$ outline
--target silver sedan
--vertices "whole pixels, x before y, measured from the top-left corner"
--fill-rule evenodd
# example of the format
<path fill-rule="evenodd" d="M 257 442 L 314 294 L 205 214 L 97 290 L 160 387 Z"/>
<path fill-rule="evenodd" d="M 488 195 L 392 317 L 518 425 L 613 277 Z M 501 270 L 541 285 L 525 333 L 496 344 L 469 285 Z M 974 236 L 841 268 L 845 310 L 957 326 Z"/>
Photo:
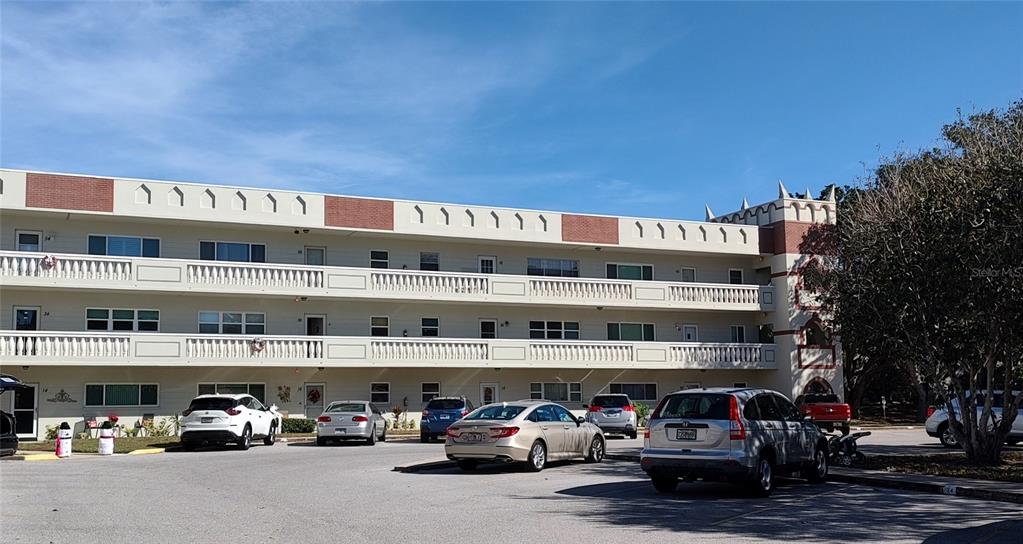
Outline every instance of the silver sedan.
<path fill-rule="evenodd" d="M 481 462 L 524 462 L 528 471 L 541 471 L 549 461 L 582 458 L 590 462 L 600 462 L 604 458 L 606 441 L 600 428 L 574 416 L 564 406 L 545 401 L 526 400 L 514 402 L 491 404 L 479 408 L 448 428 L 446 434 L 445 452 L 448 458 L 456 461 L 463 470 L 472 470 Z"/>
<path fill-rule="evenodd" d="M 362 440 L 372 446 L 378 441 L 386 441 L 386 421 L 381 411 L 374 405 L 367 401 L 355 400 L 331 402 L 317 419 L 317 446 L 326 445 L 329 441 L 354 440 Z"/>

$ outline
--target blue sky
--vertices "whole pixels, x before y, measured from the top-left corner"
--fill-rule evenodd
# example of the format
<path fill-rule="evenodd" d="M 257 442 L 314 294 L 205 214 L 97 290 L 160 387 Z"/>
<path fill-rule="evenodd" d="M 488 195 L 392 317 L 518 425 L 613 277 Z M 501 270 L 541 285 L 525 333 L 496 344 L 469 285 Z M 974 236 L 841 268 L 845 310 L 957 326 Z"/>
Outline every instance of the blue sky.
<path fill-rule="evenodd" d="M 855 181 L 882 155 L 934 145 L 941 125 L 963 110 L 1003 107 L 1023 94 L 1023 3 L 778 4 L 608 3 L 437 4 L 267 3 L 5 3 L 1 4 L 0 163 L 6 167 L 311 190 L 338 193 L 641 216 L 702 219 L 704 202 L 720 213 L 737 209 L 744 195 L 752 202 L 773 199 L 779 178 L 793 191 Z"/>

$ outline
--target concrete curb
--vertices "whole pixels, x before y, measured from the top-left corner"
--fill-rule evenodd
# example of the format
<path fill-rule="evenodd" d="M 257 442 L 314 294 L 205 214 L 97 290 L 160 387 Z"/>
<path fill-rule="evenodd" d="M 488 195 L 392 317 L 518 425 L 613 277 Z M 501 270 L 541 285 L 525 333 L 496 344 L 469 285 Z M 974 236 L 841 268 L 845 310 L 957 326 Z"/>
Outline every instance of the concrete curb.
<path fill-rule="evenodd" d="M 127 455 L 145 455 L 160 454 L 165 452 L 166 448 L 141 448 L 127 453 Z"/>
<path fill-rule="evenodd" d="M 924 476 L 935 481 L 926 482 L 915 479 L 901 478 L 902 475 L 890 475 L 855 474 L 845 471 L 836 472 L 832 471 L 827 478 L 832 481 L 877 487 L 962 497 L 993 501 L 1023 504 L 1023 493 L 1002 490 L 956 485 L 953 480 L 942 480 L 941 477 Z"/>
<path fill-rule="evenodd" d="M 449 468 L 453 468 L 457 466 L 456 462 L 449 460 L 442 461 L 437 461 L 420 463 L 411 465 L 399 466 L 395 466 L 391 471 L 405 473 L 412 473 L 435 470 L 441 470 Z"/>

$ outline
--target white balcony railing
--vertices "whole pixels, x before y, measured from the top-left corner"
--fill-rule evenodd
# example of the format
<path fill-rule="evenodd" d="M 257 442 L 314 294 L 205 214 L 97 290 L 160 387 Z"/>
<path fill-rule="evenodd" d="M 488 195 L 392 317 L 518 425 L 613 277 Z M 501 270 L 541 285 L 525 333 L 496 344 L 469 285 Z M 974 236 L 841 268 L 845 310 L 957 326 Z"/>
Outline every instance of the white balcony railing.
<path fill-rule="evenodd" d="M 742 344 L 489 339 L 271 336 L 210 335 L 159 333 L 96 333 L 36 331 L 0 331 L 0 363 L 32 365 L 246 366 L 415 367 L 584 368 L 697 369 L 776 369 L 775 345 L 771 344 Z"/>
<path fill-rule="evenodd" d="M 67 288 L 159 291 L 179 293 L 257 293 L 266 295 L 376 299 L 385 298 L 494 303 L 599 306 L 618 308 L 680 309 L 762 311 L 775 309 L 773 288 L 769 286 L 617 280 L 593 278 L 557 278 L 496 274 L 490 275 L 462 273 L 309 266 L 168 259 L 109 257 L 0 251 L 0 278 L 6 286 L 55 286 Z"/>

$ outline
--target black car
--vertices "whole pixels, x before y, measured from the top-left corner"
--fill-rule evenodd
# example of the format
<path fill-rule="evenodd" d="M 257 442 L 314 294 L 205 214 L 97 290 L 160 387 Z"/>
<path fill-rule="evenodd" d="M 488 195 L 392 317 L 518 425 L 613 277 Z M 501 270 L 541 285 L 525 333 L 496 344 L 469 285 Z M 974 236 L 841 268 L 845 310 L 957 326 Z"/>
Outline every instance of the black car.
<path fill-rule="evenodd" d="M 16 433 L 15 417 L 11 414 L 0 410 L 0 456 L 5 456 L 12 455 L 18 450 L 19 440 Z M 24 387 L 20 380 L 8 375 L 0 375 L 0 395 L 6 391 L 18 389 Z"/>

